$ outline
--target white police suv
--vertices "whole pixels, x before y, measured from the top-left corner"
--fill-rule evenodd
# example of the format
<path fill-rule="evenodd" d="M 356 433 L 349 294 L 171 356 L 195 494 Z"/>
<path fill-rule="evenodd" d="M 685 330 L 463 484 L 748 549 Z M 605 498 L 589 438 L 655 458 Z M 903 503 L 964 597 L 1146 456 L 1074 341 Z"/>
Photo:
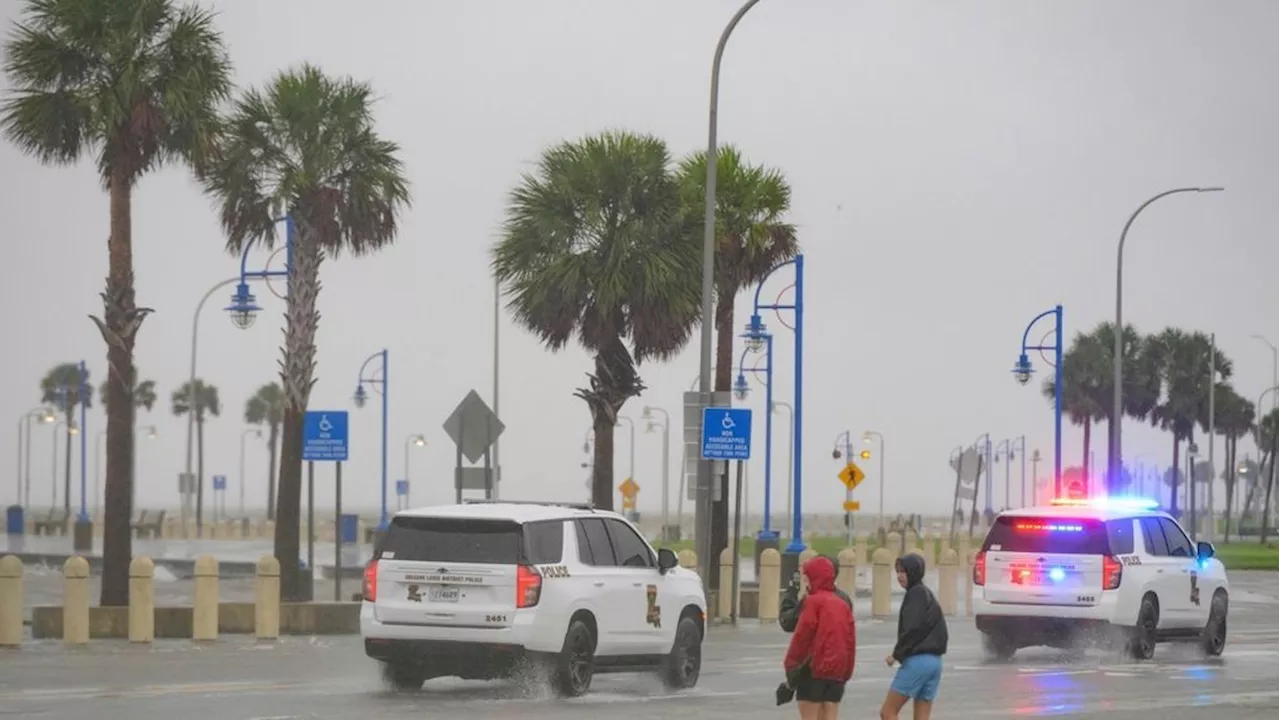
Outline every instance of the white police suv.
<path fill-rule="evenodd" d="M 1043 645 L 1066 648 L 1097 641 L 1120 644 L 1133 659 L 1151 659 L 1157 641 L 1197 640 L 1207 655 L 1221 655 L 1226 641 L 1229 591 L 1224 567 L 1208 542 L 1193 543 L 1178 523 L 1150 501 L 1122 498 L 1055 501 L 1053 505 L 1003 512 L 995 518 L 973 565 L 973 581 L 982 596 L 973 600 L 976 624 L 989 655 L 1007 660 L 1021 647 Z"/>
<path fill-rule="evenodd" d="M 699 576 L 678 566 L 676 555 L 667 548 L 656 552 L 622 516 L 583 505 L 496 501 L 408 510 L 396 513 L 364 572 L 361 630 L 367 655 L 382 662 L 384 678 L 398 690 L 418 690 L 428 678 L 447 676 L 478 680 L 517 675 L 548 679 L 559 694 L 574 697 L 588 692 L 594 673 L 642 670 L 658 671 L 670 688 L 695 686 L 700 670 L 706 604 Z"/>

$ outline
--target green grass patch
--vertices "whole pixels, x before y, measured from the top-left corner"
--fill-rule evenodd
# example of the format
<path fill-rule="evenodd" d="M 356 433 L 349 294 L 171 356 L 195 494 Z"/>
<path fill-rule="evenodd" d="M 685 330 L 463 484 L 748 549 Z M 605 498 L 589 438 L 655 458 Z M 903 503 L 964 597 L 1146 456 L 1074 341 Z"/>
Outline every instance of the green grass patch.
<path fill-rule="evenodd" d="M 1246 541 L 1227 544 L 1220 544 L 1215 546 L 1215 554 L 1223 563 L 1227 570 L 1265 570 L 1276 571 L 1280 565 L 1280 551 L 1275 543 L 1269 543 L 1265 546 L 1255 541 Z"/>

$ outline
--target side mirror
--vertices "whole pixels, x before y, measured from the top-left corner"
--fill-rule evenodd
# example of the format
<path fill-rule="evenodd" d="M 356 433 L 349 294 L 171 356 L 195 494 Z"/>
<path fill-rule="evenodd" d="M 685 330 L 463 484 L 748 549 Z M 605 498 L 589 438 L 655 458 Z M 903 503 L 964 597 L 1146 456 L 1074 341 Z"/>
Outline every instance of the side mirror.
<path fill-rule="evenodd" d="M 1215 549 L 1212 543 L 1201 541 L 1197 543 L 1196 552 L 1197 559 L 1203 561 L 1214 557 L 1215 553 Z"/>
<path fill-rule="evenodd" d="M 660 572 L 664 573 L 678 566 L 678 558 L 675 552 L 668 548 L 663 548 L 658 550 L 658 567 Z"/>

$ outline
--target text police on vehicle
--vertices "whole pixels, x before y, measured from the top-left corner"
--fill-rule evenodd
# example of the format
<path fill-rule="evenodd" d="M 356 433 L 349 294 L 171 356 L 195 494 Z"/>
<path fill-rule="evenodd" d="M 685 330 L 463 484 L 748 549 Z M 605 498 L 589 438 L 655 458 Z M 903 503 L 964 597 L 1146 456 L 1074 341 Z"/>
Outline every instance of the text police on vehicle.
<path fill-rule="evenodd" d="M 623 516 L 582 505 L 496 501 L 426 508 L 396 513 L 365 571 L 360 624 L 367 654 L 383 663 L 384 676 L 396 689 L 418 688 L 429 678 L 447 676 L 484 680 L 528 671 L 546 679 L 562 695 L 579 696 L 588 690 L 594 672 L 656 670 L 670 687 L 690 688 L 698 682 L 706 603 L 697 574 L 679 567 L 672 550 L 655 551 Z"/>
<path fill-rule="evenodd" d="M 1225 570 L 1209 542 L 1193 543 L 1178 522 L 1146 500 L 1114 498 L 1055 501 L 1054 505 L 1003 512 L 997 516 L 974 561 L 972 582 L 981 590 L 974 607 L 976 624 L 989 654 L 1008 659 L 1021 647 L 1044 645 L 1064 648 L 1092 641 L 1119 642 L 1134 659 L 1151 659 L 1156 642 L 1176 640 L 1198 641 L 1207 655 L 1221 655 L 1226 639 L 1229 590 Z"/>

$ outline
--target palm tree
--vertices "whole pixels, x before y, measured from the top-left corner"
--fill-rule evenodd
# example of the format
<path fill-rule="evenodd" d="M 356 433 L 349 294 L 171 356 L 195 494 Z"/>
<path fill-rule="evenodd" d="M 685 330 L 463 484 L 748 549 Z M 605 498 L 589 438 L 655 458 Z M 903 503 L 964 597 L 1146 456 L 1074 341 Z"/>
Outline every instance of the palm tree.
<path fill-rule="evenodd" d="M 273 382 L 261 386 L 246 403 L 244 419 L 248 425 L 267 425 L 269 429 L 269 458 L 267 496 L 267 514 L 269 520 L 275 520 L 275 467 L 280 425 L 283 421 L 285 405 L 283 391 L 278 383 Z"/>
<path fill-rule="evenodd" d="M 76 425 L 75 415 L 82 402 L 86 408 L 92 405 L 92 392 L 82 392 L 82 382 L 88 388 L 88 370 L 82 379 L 79 363 L 61 363 L 50 369 L 40 381 L 41 403 L 58 409 L 64 414 L 67 430 L 65 442 L 64 509 L 70 519 L 71 505 L 71 465 L 73 429 Z"/>
<path fill-rule="evenodd" d="M 1280 413 L 1274 409 L 1261 419 L 1258 429 L 1259 450 L 1266 462 L 1259 464 L 1258 481 L 1265 486 L 1265 497 L 1260 526 L 1260 543 L 1266 545 L 1268 537 L 1268 528 L 1273 488 L 1276 482 L 1276 468 L 1277 456 L 1280 451 L 1278 428 L 1280 424 Z"/>
<path fill-rule="evenodd" d="M 281 565 L 282 593 L 286 599 L 303 599 L 298 573 L 303 421 L 314 382 L 320 265 L 324 257 L 349 252 L 356 256 L 377 251 L 395 241 L 399 217 L 410 201 L 398 145 L 377 135 L 372 112 L 373 91 L 370 85 L 347 78 L 330 78 L 311 65 L 279 73 L 263 88 L 246 91 L 226 118 L 215 155 L 203 177 L 207 192 L 217 201 L 229 251 L 238 253 L 248 243 L 259 241 L 271 248 L 276 239 L 276 219 L 287 214 L 298 229 L 289 277 L 281 379 L 284 397 L 274 552 Z"/>
<path fill-rule="evenodd" d="M 128 602 L 128 566 L 131 561 L 131 524 L 133 408 L 126 393 L 134 378 L 133 353 L 139 328 L 150 310 L 135 303 L 131 225 L 132 191 L 141 176 L 167 162 L 201 163 L 218 105 L 227 97 L 231 84 L 230 61 L 209 12 L 194 5 L 180 6 L 172 0 L 26 0 L 22 20 L 16 23 L 6 47 L 4 69 L 14 90 L 0 105 L 0 130 L 20 149 L 48 165 L 69 165 L 91 155 L 109 198 L 108 272 L 102 317 L 93 317 L 107 346 L 110 387 L 107 409 L 107 462 L 101 605 L 122 606 Z"/>
<path fill-rule="evenodd" d="M 1062 410 L 1073 425 L 1081 426 L 1083 430 L 1083 443 L 1080 467 L 1085 469 L 1084 475 L 1086 491 L 1093 479 L 1088 477 L 1089 460 L 1091 451 L 1091 433 L 1093 424 L 1107 417 L 1098 387 L 1099 378 L 1106 374 L 1104 350 L 1093 335 L 1077 334 L 1068 350 L 1063 355 L 1063 375 Z M 1056 400 L 1056 383 L 1052 377 L 1044 382 L 1042 392 L 1052 405 Z"/>
<path fill-rule="evenodd" d="M 195 400 L 195 417 L 197 449 L 196 494 L 196 523 L 199 528 L 202 522 L 203 492 L 203 431 L 206 417 L 219 417 L 221 408 L 217 387 L 205 384 L 201 379 L 196 379 L 194 396 Z M 192 388 L 189 380 L 171 394 L 172 413 L 180 417 L 191 411 Z"/>
<path fill-rule="evenodd" d="M 576 339 L 593 357 L 594 373 L 587 373 L 588 385 L 574 392 L 589 406 L 595 434 L 591 500 L 600 508 L 613 508 L 614 427 L 623 404 L 645 390 L 636 367 L 647 359 L 668 359 L 686 345 L 700 310 L 700 245 L 680 205 L 679 188 L 669 169 L 670 159 L 665 143 L 656 137 L 625 132 L 608 132 L 547 148 L 541 156 L 536 173 L 526 174 L 510 195 L 503 234 L 493 251 L 493 271 L 505 289 L 511 313 L 554 353 Z"/>
<path fill-rule="evenodd" d="M 716 247 L 714 272 L 716 348 L 714 391 L 730 392 L 734 377 L 735 300 L 739 292 L 762 281 L 779 264 L 795 257 L 799 250 L 795 227 L 783 219 L 790 209 L 791 189 L 781 171 L 748 162 L 735 146 L 727 145 L 716 152 Z M 682 161 L 676 173 L 684 206 L 691 217 L 703 218 L 706 189 L 707 159 L 705 150 L 692 154 Z M 711 538 L 713 553 L 727 546 L 729 534 L 729 499 L 727 493 L 712 505 Z M 716 564 L 711 582 L 718 582 L 718 568 Z"/>
<path fill-rule="evenodd" d="M 1222 474 L 1225 490 L 1224 529 L 1223 542 L 1228 542 L 1230 538 L 1231 509 L 1239 479 L 1237 468 L 1237 445 L 1239 438 L 1249 435 L 1254 427 L 1255 408 L 1253 403 L 1240 395 L 1229 385 L 1222 383 L 1217 391 L 1215 410 L 1217 417 L 1216 430 L 1224 436 L 1226 443 L 1226 464 Z"/>
<path fill-rule="evenodd" d="M 1210 351 L 1214 347 L 1209 337 L 1201 332 L 1188 333 L 1176 328 L 1169 328 L 1148 340 L 1146 362 L 1156 369 L 1162 384 L 1162 398 L 1151 411 L 1150 419 L 1152 424 L 1173 434 L 1172 467 L 1180 467 L 1179 449 L 1182 441 L 1194 442 L 1196 424 L 1202 424 L 1207 415 Z M 1216 367 L 1224 380 L 1229 379 L 1232 373 L 1231 361 L 1219 350 L 1215 350 Z M 1175 483 L 1170 489 L 1170 512 L 1176 516 L 1178 487 L 1175 474 Z"/>

